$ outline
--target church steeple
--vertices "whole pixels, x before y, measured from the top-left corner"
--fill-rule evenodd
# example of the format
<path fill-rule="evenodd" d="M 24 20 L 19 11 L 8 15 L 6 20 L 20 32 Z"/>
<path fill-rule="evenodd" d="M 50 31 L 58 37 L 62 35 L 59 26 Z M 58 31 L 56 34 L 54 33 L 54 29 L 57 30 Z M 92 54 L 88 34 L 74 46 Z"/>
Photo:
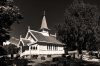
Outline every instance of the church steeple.
<path fill-rule="evenodd" d="M 42 21 L 41 28 L 40 27 L 41 33 L 45 36 L 49 36 L 49 29 L 47 25 L 45 14 L 45 10 L 44 13 Z"/>
<path fill-rule="evenodd" d="M 42 21 L 41 28 L 39 29 L 44 30 L 49 30 L 47 24 L 45 14 L 45 10 L 44 13 Z"/>

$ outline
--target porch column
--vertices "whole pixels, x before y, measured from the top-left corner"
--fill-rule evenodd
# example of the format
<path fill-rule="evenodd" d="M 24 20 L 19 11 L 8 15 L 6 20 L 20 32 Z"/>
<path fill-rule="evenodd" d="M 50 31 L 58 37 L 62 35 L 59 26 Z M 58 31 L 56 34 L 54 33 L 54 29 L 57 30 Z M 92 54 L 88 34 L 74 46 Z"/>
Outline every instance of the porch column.
<path fill-rule="evenodd" d="M 31 44 L 29 47 L 30 54 L 29 52 L 31 58 Z"/>

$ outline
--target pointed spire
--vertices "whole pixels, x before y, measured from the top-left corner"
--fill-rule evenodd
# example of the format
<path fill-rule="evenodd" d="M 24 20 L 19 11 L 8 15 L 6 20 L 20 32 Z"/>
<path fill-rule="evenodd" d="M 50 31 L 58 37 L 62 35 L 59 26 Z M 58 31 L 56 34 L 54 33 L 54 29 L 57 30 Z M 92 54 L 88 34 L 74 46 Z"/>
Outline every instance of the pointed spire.
<path fill-rule="evenodd" d="M 44 15 L 42 20 L 41 29 L 45 29 L 48 30 L 48 28 L 45 15 L 45 11 L 44 10 Z"/>
<path fill-rule="evenodd" d="M 44 11 L 44 17 L 45 15 L 45 9 Z"/>

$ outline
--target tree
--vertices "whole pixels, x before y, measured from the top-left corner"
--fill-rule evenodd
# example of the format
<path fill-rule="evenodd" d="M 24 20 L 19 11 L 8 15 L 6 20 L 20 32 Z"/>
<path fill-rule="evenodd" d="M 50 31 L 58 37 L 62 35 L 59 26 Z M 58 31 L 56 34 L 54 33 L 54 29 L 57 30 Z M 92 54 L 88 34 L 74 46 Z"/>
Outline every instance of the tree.
<path fill-rule="evenodd" d="M 19 50 L 19 49 L 16 45 L 12 44 L 8 44 L 10 45 L 5 45 L 4 48 L 7 52 L 7 54 L 11 54 L 12 58 L 13 56 L 13 54 L 17 54 Z"/>
<path fill-rule="evenodd" d="M 18 22 L 16 23 L 20 23 L 20 22 L 22 19 L 23 18 L 20 12 L 19 13 L 19 8 L 18 7 L 14 5 L 13 1 L 7 0 L 0 0 L 0 45 L 3 45 L 3 41 L 4 43 L 7 39 L 8 41 L 10 37 L 9 32 L 13 23 Z"/>
<path fill-rule="evenodd" d="M 5 43 L 5 41 L 10 39 L 10 37 L 9 33 L 11 29 L 12 24 L 16 22 L 19 23 L 20 23 L 23 18 L 23 17 L 19 11 L 19 9 L 16 5 L 15 7 L 13 0 L 0 0 L 0 44 L 2 47 L 3 43 L 4 41 Z M 2 53 L 1 55 L 3 55 Z M 1 49 L 1 48 L 0 47 L 0 49 Z M 1 52 L 1 51 L 0 50 L 0 52 Z"/>
<path fill-rule="evenodd" d="M 57 31 L 57 38 L 61 41 L 66 44 L 67 50 L 73 50 L 77 49 L 78 53 L 81 54 L 82 54 L 82 49 L 93 50 L 94 50 L 93 47 L 94 46 L 95 48 L 97 38 L 100 34 L 98 34 L 97 30 L 99 27 L 100 26 L 99 21 L 99 17 L 100 17 L 98 13 L 97 7 L 93 5 L 87 4 L 84 3 L 83 0 L 74 0 L 74 1 L 65 11 L 65 23 L 63 25 L 59 25 L 56 27 Z"/>

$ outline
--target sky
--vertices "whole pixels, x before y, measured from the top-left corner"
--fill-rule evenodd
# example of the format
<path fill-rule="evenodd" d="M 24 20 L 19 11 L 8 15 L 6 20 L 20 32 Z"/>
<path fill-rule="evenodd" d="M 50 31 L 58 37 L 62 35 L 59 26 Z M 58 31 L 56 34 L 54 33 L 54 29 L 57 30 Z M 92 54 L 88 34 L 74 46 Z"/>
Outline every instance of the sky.
<path fill-rule="evenodd" d="M 56 32 L 55 31 L 54 26 L 58 24 L 63 24 L 65 19 L 64 18 L 64 12 L 67 7 L 68 9 L 68 6 L 74 1 L 72 0 L 13 0 L 15 1 L 15 5 L 19 7 L 20 11 L 23 15 L 24 18 L 22 22 L 19 24 L 16 23 L 12 25 L 12 31 L 10 33 L 11 37 L 14 37 L 19 38 L 20 35 L 22 35 L 22 37 L 26 37 L 25 36 L 27 32 L 28 27 L 29 25 L 31 29 L 34 30 L 39 30 L 41 26 L 43 15 L 44 9 L 46 13 L 46 18 L 49 29 L 51 29 L 52 33 Z M 84 0 L 85 3 L 90 3 L 88 4 L 96 5 L 98 8 L 100 12 L 100 0 Z"/>

